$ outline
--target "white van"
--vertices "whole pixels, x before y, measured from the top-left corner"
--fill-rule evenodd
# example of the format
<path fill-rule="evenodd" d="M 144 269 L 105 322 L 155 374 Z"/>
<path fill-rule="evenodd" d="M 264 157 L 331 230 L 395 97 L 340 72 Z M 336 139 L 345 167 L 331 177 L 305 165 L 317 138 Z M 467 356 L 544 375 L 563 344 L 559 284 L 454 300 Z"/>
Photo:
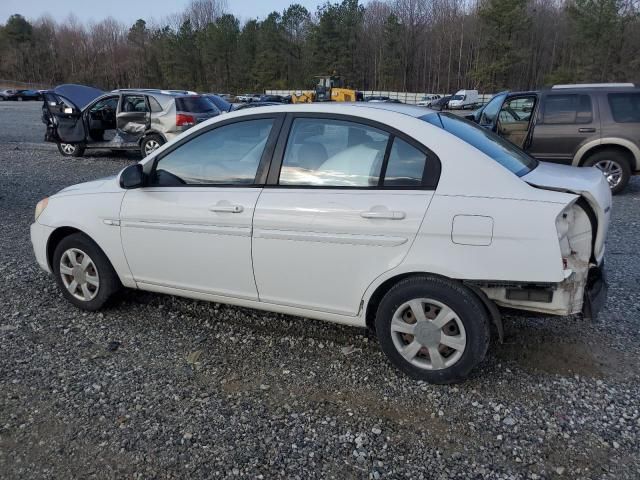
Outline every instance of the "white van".
<path fill-rule="evenodd" d="M 451 109 L 466 109 L 468 108 L 473 109 L 479 102 L 479 95 L 477 90 L 460 90 L 452 96 L 448 103 L 448 107 Z"/>

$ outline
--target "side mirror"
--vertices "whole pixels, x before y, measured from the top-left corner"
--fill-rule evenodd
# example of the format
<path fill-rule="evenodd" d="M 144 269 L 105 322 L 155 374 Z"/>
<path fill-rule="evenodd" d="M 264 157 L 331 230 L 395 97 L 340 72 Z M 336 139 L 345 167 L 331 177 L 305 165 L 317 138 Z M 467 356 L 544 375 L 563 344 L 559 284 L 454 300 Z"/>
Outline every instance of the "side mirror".
<path fill-rule="evenodd" d="M 143 187 L 145 183 L 145 175 L 141 164 L 137 163 L 129 166 L 122 171 L 120 178 L 120 186 L 125 189 L 133 189 Z"/>
<path fill-rule="evenodd" d="M 475 114 L 471 113 L 472 114 L 466 114 L 464 118 L 471 121 L 476 122 Z"/>

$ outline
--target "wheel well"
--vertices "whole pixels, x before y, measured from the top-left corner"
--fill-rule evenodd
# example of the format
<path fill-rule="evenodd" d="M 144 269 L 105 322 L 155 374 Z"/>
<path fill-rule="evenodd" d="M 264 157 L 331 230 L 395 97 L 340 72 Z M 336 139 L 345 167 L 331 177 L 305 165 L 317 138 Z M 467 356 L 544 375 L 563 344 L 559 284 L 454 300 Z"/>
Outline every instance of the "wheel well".
<path fill-rule="evenodd" d="M 53 265 L 52 266 L 53 255 L 58 244 L 66 237 L 72 234 L 77 233 L 82 233 L 81 231 L 75 228 L 71 227 L 61 227 L 53 231 L 49 237 L 47 245 L 47 261 L 50 268 L 52 269 Z"/>
<path fill-rule="evenodd" d="M 142 137 L 139 138 L 138 144 L 141 146 L 145 139 L 151 136 L 156 136 L 160 137 L 166 144 L 167 140 L 166 137 L 161 133 L 157 131 L 153 130 L 148 130 L 148 131 L 144 133 Z"/>
<path fill-rule="evenodd" d="M 602 144 L 594 147 L 587 151 L 582 157 L 579 162 L 579 166 L 583 166 L 590 156 L 602 151 L 616 151 L 624 155 L 627 160 L 632 171 L 636 169 L 634 165 L 634 156 L 631 150 L 621 145 L 615 144 Z"/>
<path fill-rule="evenodd" d="M 413 273 L 406 273 L 390 278 L 377 287 L 373 294 L 372 294 L 366 307 L 365 319 L 367 328 L 373 331 L 375 330 L 375 317 L 379 303 L 387 292 L 396 284 L 403 279 L 416 275 L 418 275 L 422 272 L 415 272 Z"/>
<path fill-rule="evenodd" d="M 426 275 L 435 276 L 441 276 L 435 274 L 424 272 L 409 272 L 391 278 L 379 285 L 371 296 L 368 303 L 365 316 L 366 326 L 370 331 L 375 332 L 375 316 L 380 302 L 386 293 L 399 282 L 409 277 Z M 500 314 L 497 307 L 486 296 L 479 288 L 468 285 L 465 285 L 481 302 L 484 306 L 490 319 L 497 329 L 501 344 L 504 338 L 504 331 Z"/>

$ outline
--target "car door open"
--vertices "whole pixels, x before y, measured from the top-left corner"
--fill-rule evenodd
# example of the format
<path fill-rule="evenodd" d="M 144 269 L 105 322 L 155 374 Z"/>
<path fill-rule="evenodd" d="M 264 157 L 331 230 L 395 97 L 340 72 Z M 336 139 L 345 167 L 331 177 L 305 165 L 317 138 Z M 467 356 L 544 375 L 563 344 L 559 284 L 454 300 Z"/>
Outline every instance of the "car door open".
<path fill-rule="evenodd" d="M 138 94 L 134 95 L 130 94 L 124 94 L 121 98 L 116 120 L 117 132 L 115 142 L 119 141 L 124 144 L 136 144 L 143 135 L 150 127 L 150 118 L 151 111 L 145 95 Z"/>
<path fill-rule="evenodd" d="M 251 262 L 251 232 L 254 207 L 262 189 L 259 178 L 273 150 L 270 146 L 277 135 L 277 116 L 227 122 L 208 130 L 196 132 L 155 160 L 147 187 L 127 191 L 121 209 L 121 227 L 123 248 L 135 281 L 149 289 L 163 291 L 167 288 L 205 293 L 252 300 L 258 300 Z"/>
<path fill-rule="evenodd" d="M 307 118 L 301 115 L 292 120 L 288 136 L 281 136 L 269 175 L 269 183 L 259 198 L 254 217 L 253 248 L 254 271 L 260 300 L 269 303 L 314 309 L 345 315 L 356 315 L 360 306 L 358 300 L 376 277 L 399 264 L 407 253 L 420 225 L 432 197 L 439 170 L 439 160 L 418 145 L 381 128 L 344 119 L 339 116 Z"/>

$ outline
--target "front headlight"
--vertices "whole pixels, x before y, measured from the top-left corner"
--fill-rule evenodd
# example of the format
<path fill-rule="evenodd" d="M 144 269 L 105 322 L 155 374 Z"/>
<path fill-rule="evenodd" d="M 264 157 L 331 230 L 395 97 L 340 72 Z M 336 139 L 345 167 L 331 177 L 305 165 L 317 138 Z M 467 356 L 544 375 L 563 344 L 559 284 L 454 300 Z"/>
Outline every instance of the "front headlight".
<path fill-rule="evenodd" d="M 35 221 L 36 221 L 45 209 L 47 207 L 49 198 L 47 197 L 46 197 L 37 203 L 35 210 Z"/>

